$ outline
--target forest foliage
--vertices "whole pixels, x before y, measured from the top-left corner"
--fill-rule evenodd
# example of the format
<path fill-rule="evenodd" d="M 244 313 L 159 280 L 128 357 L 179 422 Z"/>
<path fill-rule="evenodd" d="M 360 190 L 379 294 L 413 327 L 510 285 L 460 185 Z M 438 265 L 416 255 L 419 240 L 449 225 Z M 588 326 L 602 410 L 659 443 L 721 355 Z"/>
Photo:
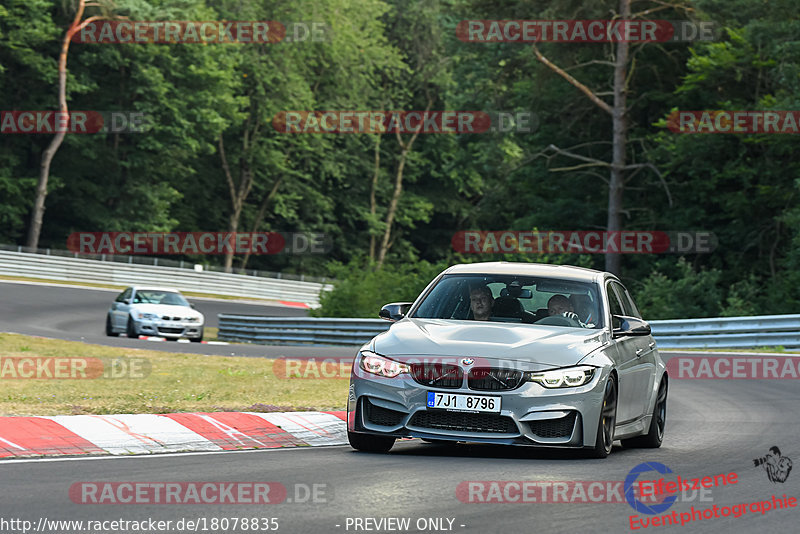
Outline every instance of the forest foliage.
<path fill-rule="evenodd" d="M 67 237 L 77 231 L 272 231 L 325 233 L 332 238 L 333 249 L 325 254 L 229 257 L 230 266 L 332 277 L 339 281 L 336 292 L 324 298 L 322 315 L 374 316 L 383 302 L 411 299 L 442 269 L 452 263 L 499 260 L 571 264 L 603 269 L 603 255 L 461 254 L 450 245 L 454 233 L 463 230 L 603 230 L 607 225 L 608 173 L 547 151 L 551 145 L 597 160 L 611 161 L 612 118 L 539 60 L 529 43 L 465 43 L 455 35 L 459 21 L 475 19 L 610 19 L 618 10 L 620 1 L 340 0 L 116 0 L 109 16 L 131 20 L 266 20 L 325 24 L 324 38 L 261 44 L 71 44 L 68 61 L 67 101 L 71 110 L 128 110 L 146 113 L 152 126 L 146 133 L 68 135 L 53 160 L 39 247 L 65 248 Z M 673 110 L 800 110 L 800 5 L 794 0 L 689 0 L 674 4 L 633 1 L 634 12 L 655 9 L 652 19 L 713 21 L 720 33 L 714 42 L 632 44 L 627 74 L 628 162 L 652 164 L 654 169 L 628 174 L 621 210 L 625 230 L 712 231 L 719 244 L 711 254 L 625 254 L 619 272 L 648 318 L 794 313 L 800 308 L 800 154 L 797 135 L 681 135 L 666 129 L 666 119 Z M 4 110 L 57 110 L 58 51 L 75 12 L 76 1 L 6 0 L 0 6 L 0 92 Z M 536 118 L 533 130 L 449 135 L 284 134 L 271 127 L 277 113 L 288 110 L 426 110 L 528 111 Z M 42 156 L 51 136 L 0 134 L 0 244 L 24 245 Z M 537 50 L 609 102 L 615 46 L 595 43 L 540 43 Z M 224 257 L 172 257 L 222 265 Z"/>

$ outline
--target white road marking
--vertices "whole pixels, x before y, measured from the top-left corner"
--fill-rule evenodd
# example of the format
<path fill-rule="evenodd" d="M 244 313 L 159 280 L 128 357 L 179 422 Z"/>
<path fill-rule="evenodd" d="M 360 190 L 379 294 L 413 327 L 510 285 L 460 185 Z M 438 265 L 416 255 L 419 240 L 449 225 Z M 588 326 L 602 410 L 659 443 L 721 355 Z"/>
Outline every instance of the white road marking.
<path fill-rule="evenodd" d="M 205 451 L 189 452 L 161 453 L 145 455 L 125 456 L 91 456 L 69 457 L 59 457 L 55 458 L 49 457 L 36 458 L 4 459 L 0 460 L 0 469 L 4 465 L 8 464 L 42 462 L 84 461 L 115 460 L 160 459 L 201 455 L 240 454 L 264 453 L 282 451 L 292 451 L 313 450 L 323 448 L 339 448 L 350 447 L 346 444 L 344 445 L 335 445 L 320 447 L 291 447 L 260 449 L 229 451 Z"/>

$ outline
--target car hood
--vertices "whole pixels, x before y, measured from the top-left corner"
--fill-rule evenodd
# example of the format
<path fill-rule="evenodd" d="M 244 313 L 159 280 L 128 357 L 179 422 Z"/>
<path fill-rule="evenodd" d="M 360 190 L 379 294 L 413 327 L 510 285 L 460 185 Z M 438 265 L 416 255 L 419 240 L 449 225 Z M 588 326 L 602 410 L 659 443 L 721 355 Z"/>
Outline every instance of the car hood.
<path fill-rule="evenodd" d="M 159 317 L 164 316 L 187 318 L 203 318 L 203 315 L 199 312 L 190 307 L 174 305 L 154 304 L 135 304 L 131 308 L 141 313 L 152 313 L 158 315 Z"/>
<path fill-rule="evenodd" d="M 387 356 L 468 357 L 523 362 L 542 368 L 564 367 L 576 364 L 587 355 L 608 342 L 608 333 L 601 330 L 525 324 L 433 319 L 419 319 L 407 318 L 393 324 L 390 329 L 374 338 L 371 347 L 376 353 Z"/>

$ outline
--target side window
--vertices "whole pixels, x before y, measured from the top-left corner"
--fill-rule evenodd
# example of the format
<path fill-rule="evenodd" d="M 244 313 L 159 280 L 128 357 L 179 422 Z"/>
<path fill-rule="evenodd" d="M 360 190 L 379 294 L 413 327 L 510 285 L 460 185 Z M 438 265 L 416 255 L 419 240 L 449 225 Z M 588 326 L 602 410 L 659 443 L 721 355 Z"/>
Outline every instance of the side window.
<path fill-rule="evenodd" d="M 131 295 L 132 291 L 132 288 L 128 288 L 120 294 L 118 296 L 115 300 L 117 302 L 122 302 L 126 299 L 129 299 Z"/>
<path fill-rule="evenodd" d="M 628 306 L 622 306 L 625 308 L 629 308 L 630 312 L 628 315 L 641 319 L 642 317 L 631 296 L 627 289 L 620 285 L 618 287 L 624 305 L 627 301 Z"/>
<path fill-rule="evenodd" d="M 615 282 L 611 282 L 610 286 L 613 286 L 616 292 L 619 297 L 623 312 L 622 314 L 627 316 L 638 317 L 640 318 L 638 311 L 634 305 L 626 289 L 619 283 Z"/>
<path fill-rule="evenodd" d="M 610 311 L 612 316 L 611 320 L 612 330 L 621 327 L 621 321 L 613 317 L 615 315 L 625 315 L 617 294 L 612 283 L 606 284 L 606 291 L 608 296 Z"/>

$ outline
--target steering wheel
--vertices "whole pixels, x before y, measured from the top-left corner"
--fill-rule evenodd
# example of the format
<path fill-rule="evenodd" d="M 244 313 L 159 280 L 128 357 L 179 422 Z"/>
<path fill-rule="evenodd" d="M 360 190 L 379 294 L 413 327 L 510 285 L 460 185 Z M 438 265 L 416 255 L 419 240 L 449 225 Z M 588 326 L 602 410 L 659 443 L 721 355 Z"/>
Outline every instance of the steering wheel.
<path fill-rule="evenodd" d="M 573 319 L 568 318 L 561 315 L 552 316 L 546 317 L 535 322 L 534 324 L 556 326 L 577 327 L 581 326 L 579 322 Z"/>

